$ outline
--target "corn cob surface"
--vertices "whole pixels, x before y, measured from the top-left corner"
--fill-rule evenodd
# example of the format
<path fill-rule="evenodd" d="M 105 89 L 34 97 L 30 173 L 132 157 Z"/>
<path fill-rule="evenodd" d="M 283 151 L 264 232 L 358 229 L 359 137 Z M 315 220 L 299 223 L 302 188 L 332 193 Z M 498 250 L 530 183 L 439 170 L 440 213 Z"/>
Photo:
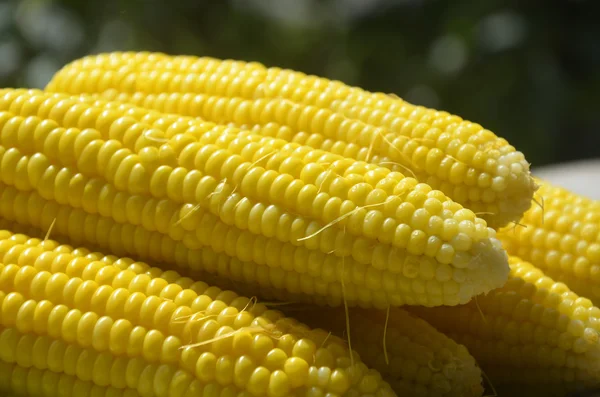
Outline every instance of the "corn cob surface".
<path fill-rule="evenodd" d="M 566 396 L 569 392 L 585 390 L 600 386 L 600 308 L 593 306 L 591 301 L 572 292 L 564 283 L 556 282 L 531 264 L 516 257 L 510 257 L 511 275 L 506 285 L 463 306 L 438 308 L 412 307 L 408 309 L 459 343 L 464 344 L 490 379 L 491 384 L 501 390 L 507 390 L 507 394 L 498 395 L 523 396 L 539 395 L 550 396 Z"/>
<path fill-rule="evenodd" d="M 3 397 L 138 397 L 142 396 L 136 391 L 128 388 L 118 389 L 110 386 L 108 387 L 96 385 L 91 381 L 83 381 L 73 375 L 68 375 L 64 373 L 59 373 L 46 369 L 39 369 L 35 367 L 23 367 L 16 364 L 10 364 L 0 361 L 0 392 Z"/>
<path fill-rule="evenodd" d="M 447 113 L 412 105 L 392 95 L 370 92 L 338 82 L 254 63 L 143 52 L 102 54 L 77 60 L 60 71 L 44 91 L 0 89 L 0 392 L 37 396 L 180 396 L 259 397 L 303 395 L 315 397 L 403 395 L 419 397 L 482 396 L 480 362 L 500 396 L 560 396 L 600 386 L 600 309 L 593 306 L 600 295 L 595 285 L 596 204 L 553 187 L 543 186 L 544 212 L 531 205 L 537 185 L 522 154 L 488 130 Z M 507 237 L 511 226 L 498 234 L 510 252 L 534 263 L 511 257 L 510 266 L 493 229 L 511 222 L 532 230 Z M 285 315 L 240 294 L 278 300 Z M 551 225 L 547 228 L 543 213 L 550 210 Z M 325 308 L 295 301 L 345 307 Z M 47 240 L 49 234 L 72 246 Z M 402 305 L 454 306 L 398 308 Z M 351 359 L 346 339 L 357 352 Z"/>
<path fill-rule="evenodd" d="M 399 396 L 459 396 L 463 397 L 483 395 L 482 377 L 481 372 L 474 359 L 463 345 L 458 344 L 435 329 L 428 323 L 404 310 L 399 308 L 388 317 L 385 311 L 375 311 L 367 309 L 352 309 L 347 319 L 343 310 L 336 308 L 324 308 L 319 310 L 307 305 L 281 306 L 285 313 L 311 326 L 332 331 L 334 335 L 344 337 L 349 327 L 352 348 L 358 352 L 367 365 L 378 370 Z"/>
<path fill-rule="evenodd" d="M 377 370 L 399 396 L 408 395 L 416 397 L 424 396 L 481 396 L 483 391 L 480 371 L 473 358 L 463 346 L 457 344 L 451 339 L 440 333 L 424 321 L 403 310 L 399 309 L 386 321 L 385 313 L 361 309 L 351 309 L 348 325 L 343 310 L 327 309 L 284 302 L 275 306 L 286 314 L 312 327 L 332 331 L 334 335 L 346 339 L 347 326 L 351 331 L 351 348 L 359 353 L 362 361 L 368 366 Z M 60 253 L 67 251 L 76 258 L 96 259 L 110 264 L 114 259 L 102 257 L 99 253 L 80 248 L 76 250 L 66 244 L 58 247 L 50 246 L 46 247 Z M 0 218 L 0 229 L 4 228 L 21 232 L 42 238 L 46 235 L 43 231 Z M 253 292 L 242 285 L 231 283 L 225 278 L 213 278 L 209 281 L 221 287 L 234 288 L 238 291 Z M 169 271 L 161 273 L 155 267 L 152 276 L 180 285 L 184 285 L 184 281 L 178 281 L 176 273 Z M 124 271 L 130 269 L 138 273 L 143 269 L 132 264 L 125 268 L 127 262 L 121 262 L 118 267 Z M 15 237 L 21 245 L 33 246 L 39 241 L 33 238 L 29 242 L 20 237 Z M 264 296 L 277 299 L 277 294 L 270 291 L 262 291 Z M 193 279 L 202 279 L 205 274 L 195 273 Z M 60 236 L 57 240 L 68 241 L 65 237 Z M 385 354 L 383 342 L 386 335 Z"/>
<path fill-rule="evenodd" d="M 447 113 L 412 105 L 396 97 L 380 93 L 371 93 L 342 83 L 279 68 L 268 68 L 260 64 L 184 56 L 167 57 L 163 54 L 112 53 L 86 57 L 64 67 L 47 86 L 46 90 L 73 93 L 100 93 L 111 88 L 134 96 L 130 98 L 149 107 L 203 117 L 218 122 L 234 122 L 242 124 L 262 124 L 273 122 L 290 127 L 300 140 L 309 135 L 308 141 L 316 146 L 333 146 L 364 159 L 397 163 L 409 169 L 421 180 L 440 190 L 467 207 L 479 212 L 495 227 L 517 220 L 529 206 L 536 187 L 529 173 L 529 166 L 523 155 L 505 141 L 479 125 Z"/>
<path fill-rule="evenodd" d="M 509 252 L 530 261 L 550 276 L 567 284 L 575 292 L 591 299 L 595 305 L 600 305 L 600 202 L 583 197 L 551 184 L 539 181 L 541 187 L 537 195 L 541 205 L 532 207 L 524 216 L 519 225 L 501 230 L 500 235 L 504 245 Z"/>
<path fill-rule="evenodd" d="M 435 330 L 425 322 L 410 315 L 403 311 L 389 322 L 388 331 L 390 365 L 384 364 L 381 348 L 373 344 L 381 341 L 382 322 L 380 317 L 369 314 L 369 320 L 377 325 L 374 329 L 358 320 L 364 319 L 367 311 L 351 310 L 352 318 L 351 326 L 353 331 L 352 346 L 361 355 L 361 359 L 367 366 L 381 368 L 380 372 L 399 395 L 430 396 L 480 396 L 482 391 L 480 373 L 473 360 L 466 350 Z M 60 245 L 55 241 L 30 238 L 20 234 L 13 234 L 0 244 L 0 258 L 9 256 L 8 261 L 21 262 L 28 249 L 33 247 L 42 249 L 47 262 L 51 262 L 49 272 L 64 272 L 71 277 L 79 277 L 85 282 L 91 280 L 115 287 L 131 290 L 172 300 L 176 303 L 181 290 L 186 288 L 232 305 L 231 292 L 220 292 L 216 287 L 207 288 L 204 283 L 192 283 L 192 279 L 181 277 L 174 271 L 165 271 L 126 259 L 120 259 L 83 248 L 76 249 L 68 245 Z M 331 329 L 335 327 L 335 334 L 341 334 L 341 327 L 344 323 L 343 311 L 327 311 L 314 307 L 302 306 L 302 312 L 291 311 L 313 328 Z M 266 309 L 263 305 L 255 308 L 256 304 L 252 302 L 251 314 L 261 315 Z M 144 289 L 139 282 L 153 280 L 155 286 Z M 194 295 L 189 292 L 185 302 L 194 302 Z M 31 265 L 36 269 L 43 264 L 38 260 Z M 336 336 L 325 336 L 327 340 L 337 341 Z M 98 266 L 98 261 L 106 266 Z"/>
<path fill-rule="evenodd" d="M 285 296 L 326 304 L 386 308 L 389 304 L 454 305 L 469 301 L 471 297 L 502 285 L 509 275 L 506 254 L 485 221 L 428 186 L 397 173 L 375 190 L 363 178 L 385 178 L 370 174 L 368 165 L 350 160 L 338 162 L 341 176 L 325 186 L 314 179 L 327 172 L 317 163 L 292 157 L 290 162 L 272 163 L 270 170 L 260 166 L 247 152 L 260 151 L 260 145 L 228 146 L 227 150 L 215 144 L 203 145 L 203 131 L 212 135 L 221 128 L 210 123 L 160 130 L 160 126 L 173 118 L 157 118 L 152 125 L 124 116 L 112 106 L 98 106 L 58 95 L 26 90 L 0 90 L 0 216 L 47 230 L 54 223 L 59 234 L 71 237 L 77 243 L 91 243 L 119 255 L 130 255 L 168 264 L 179 263 L 253 286 L 257 290 L 269 287 Z M 137 108 L 135 117 L 145 117 L 149 111 Z"/>
<path fill-rule="evenodd" d="M 0 379 L 0 387 L 9 387 L 19 393 L 25 388 L 55 387 L 62 374 L 106 388 L 111 387 L 127 395 L 126 387 L 144 396 L 298 396 L 391 396 L 395 395 L 377 372 L 368 369 L 356 354 L 352 360 L 343 342 L 321 330 L 314 330 L 250 299 L 168 272 L 129 259 L 103 255 L 83 248 L 74 249 L 51 240 L 42 240 L 0 230 L 0 346 L 0 362 L 21 374 L 27 371 L 50 371 L 48 380 L 27 381 L 26 386 L 18 382 L 20 378 Z"/>

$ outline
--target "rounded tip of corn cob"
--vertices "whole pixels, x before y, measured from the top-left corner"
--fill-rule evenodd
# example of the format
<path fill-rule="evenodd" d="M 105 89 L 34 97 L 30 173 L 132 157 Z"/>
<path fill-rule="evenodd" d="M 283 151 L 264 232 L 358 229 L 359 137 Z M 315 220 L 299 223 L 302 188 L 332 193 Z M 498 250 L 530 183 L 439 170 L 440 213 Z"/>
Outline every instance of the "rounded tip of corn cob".
<path fill-rule="evenodd" d="M 371 342 L 368 347 L 368 351 L 359 351 L 363 359 L 383 375 L 399 396 L 409 395 L 422 396 L 437 395 L 443 397 L 481 397 L 484 391 L 482 373 L 475 359 L 463 345 L 459 344 L 420 318 L 400 308 L 395 308 L 390 311 L 386 326 L 386 314 L 382 312 L 374 312 L 361 309 L 355 311 L 352 324 L 362 321 L 370 327 L 362 327 L 363 338 L 368 337 Z M 418 382 L 418 377 L 431 373 L 431 382 L 428 386 L 428 390 Z M 416 386 L 410 372 L 416 365 L 423 367 L 416 374 Z M 385 347 L 387 354 L 383 350 L 383 344 L 376 341 L 383 341 L 384 335 L 387 341 Z M 358 331 L 354 334 L 355 340 L 360 336 Z M 405 353 L 409 357 L 402 357 Z"/>
<path fill-rule="evenodd" d="M 509 252 L 533 263 L 549 276 L 568 284 L 573 291 L 591 299 L 596 305 L 600 305 L 600 289 L 597 284 L 600 279 L 600 202 L 573 193 L 565 189 L 535 178 L 536 183 L 540 186 L 532 205 L 517 225 L 500 230 L 498 235 Z"/>
<path fill-rule="evenodd" d="M 509 151 L 498 158 L 498 166 L 496 170 L 497 177 L 494 177 L 494 181 L 498 178 L 502 178 L 498 183 L 505 188 L 497 193 L 501 199 L 498 203 L 499 212 L 489 217 L 488 222 L 491 226 L 496 228 L 504 226 L 512 222 L 517 222 L 531 206 L 534 194 L 539 187 L 532 175 L 530 171 L 530 166 L 521 152 L 515 150 L 512 146 L 508 145 Z M 494 188 L 494 184 L 492 184 L 492 189 Z"/>
<path fill-rule="evenodd" d="M 530 172 L 530 166 L 522 152 L 518 151 L 504 139 L 478 125 L 462 120 L 451 132 L 442 133 L 446 141 L 453 139 L 452 144 L 438 142 L 441 146 L 438 150 L 447 146 L 445 156 L 451 166 L 445 166 L 447 175 L 433 173 L 433 168 L 418 170 L 419 177 L 435 188 L 442 191 L 451 198 L 468 208 L 472 209 L 492 227 L 497 228 L 519 220 L 523 214 L 530 206 L 537 186 Z M 444 161 L 440 161 L 442 169 Z"/>
<path fill-rule="evenodd" d="M 508 282 L 502 287 L 466 305 L 449 308 L 423 308 L 413 307 L 409 309 L 458 342 L 464 344 L 477 359 L 496 388 L 506 385 L 536 386 L 553 394 L 556 390 L 571 391 L 600 385 L 600 310 L 588 299 L 577 295 L 564 283 L 556 282 L 530 263 L 512 255 L 509 259 L 511 273 Z"/>
<path fill-rule="evenodd" d="M 470 271 L 467 275 L 467 282 L 461 284 L 460 288 L 458 305 L 467 303 L 474 297 L 481 294 L 486 294 L 491 291 L 501 287 L 505 284 L 508 279 L 510 271 L 508 256 L 501 243 L 497 238 L 493 237 L 475 243 L 471 251 L 473 256 L 468 266 Z M 456 273 L 461 269 L 454 269 L 454 279 L 463 276 Z"/>
<path fill-rule="evenodd" d="M 365 363 L 380 372 L 399 396 L 479 397 L 483 395 L 482 374 L 475 360 L 463 345 L 458 344 L 447 336 L 438 331 L 427 322 L 400 308 L 393 308 L 388 312 L 365 309 L 351 309 L 346 317 L 344 310 L 334 308 L 315 310 L 315 307 L 302 305 L 290 308 L 290 314 L 313 327 L 326 329 L 340 337 L 350 331 L 349 338 L 352 348 L 358 352 Z"/>

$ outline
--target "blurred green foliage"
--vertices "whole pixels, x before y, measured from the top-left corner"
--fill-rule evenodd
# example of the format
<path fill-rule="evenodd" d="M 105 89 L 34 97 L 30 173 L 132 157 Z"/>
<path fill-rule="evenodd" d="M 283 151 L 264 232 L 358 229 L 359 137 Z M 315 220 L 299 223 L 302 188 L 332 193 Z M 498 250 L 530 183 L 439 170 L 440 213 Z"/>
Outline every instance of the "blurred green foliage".
<path fill-rule="evenodd" d="M 599 3 L 592 1 L 513 1 L 369 0 L 112 0 L 94 1 L 64 0 L 2 0 L 0 4 L 0 86 L 43 87 L 55 71 L 67 62 L 86 54 L 117 50 L 143 50 L 253 60 L 337 79 L 372 90 L 394 93 L 414 103 L 446 110 L 481 124 L 508 139 L 535 165 L 600 156 L 600 44 Z"/>

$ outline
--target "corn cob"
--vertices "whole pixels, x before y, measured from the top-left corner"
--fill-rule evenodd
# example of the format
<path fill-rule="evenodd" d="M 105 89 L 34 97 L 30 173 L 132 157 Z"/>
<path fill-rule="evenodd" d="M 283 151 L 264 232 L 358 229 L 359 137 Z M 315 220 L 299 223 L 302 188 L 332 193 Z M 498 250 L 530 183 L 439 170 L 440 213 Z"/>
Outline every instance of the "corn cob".
<path fill-rule="evenodd" d="M 100 106 L 37 91 L 0 90 L 0 217 L 47 230 L 56 218 L 56 231 L 78 243 L 92 243 L 119 255 L 132 255 L 172 264 L 177 263 L 245 282 L 259 289 L 269 287 L 305 300 L 336 305 L 346 301 L 351 305 L 385 308 L 391 304 L 456 305 L 503 284 L 509 275 L 506 255 L 495 236 L 495 231 L 469 211 L 428 186 L 398 174 L 387 177 L 387 191 L 362 182 L 364 178 L 385 179 L 369 173 L 369 166 L 349 160 L 338 162 L 341 175 L 325 187 L 316 180 L 325 172 L 317 163 L 294 159 L 268 169 L 254 164 L 247 153 L 261 150 L 259 145 L 221 147 L 202 143 L 221 129 L 213 124 L 161 129 L 161 117 L 151 125 L 125 116 L 110 106 Z M 150 114 L 142 109 L 136 110 L 137 117 Z"/>
<path fill-rule="evenodd" d="M 383 323 L 382 318 L 370 312 L 369 320 L 375 327 L 363 320 L 367 317 L 366 312 L 355 309 L 352 313 L 353 346 L 367 365 L 381 367 L 380 373 L 390 382 L 399 395 L 424 396 L 481 396 L 481 375 L 472 358 L 464 348 L 436 331 L 426 323 L 400 310 L 389 322 L 387 329 L 390 365 L 385 364 L 381 347 Z M 191 279 L 182 277 L 171 271 L 164 272 L 130 260 L 103 256 L 99 253 L 80 248 L 76 249 L 50 240 L 42 241 L 22 235 L 3 232 L 5 237 L 0 246 L 0 261 L 22 263 L 32 248 L 40 248 L 43 252 L 31 266 L 37 271 L 65 272 L 70 277 L 81 278 L 83 282 L 92 281 L 115 288 L 122 288 L 168 299 L 180 304 L 195 302 L 201 294 L 231 304 L 235 301 L 228 297 L 229 292 L 219 293 L 215 287 L 208 289 L 204 283 L 193 283 Z M 343 311 L 324 311 L 304 306 L 300 312 L 293 311 L 310 326 L 329 329 L 335 328 L 336 334 L 341 334 L 344 324 Z M 262 305 L 250 308 L 252 314 L 263 314 L 266 308 Z M 156 285 L 146 287 L 140 282 L 151 278 Z M 186 290 L 185 300 L 179 299 L 184 288 L 191 289 L 193 293 Z M 422 369 L 414 368 L 415 354 Z M 236 306 L 247 304 L 246 300 Z"/>
<path fill-rule="evenodd" d="M 0 230 L 0 346 L 0 361 L 21 367 L 62 373 L 99 386 L 120 389 L 129 388 L 144 396 L 230 395 L 249 396 L 321 396 L 390 396 L 394 394 L 378 373 L 367 368 L 356 354 L 353 362 L 342 340 L 330 337 L 324 330 L 314 330 L 250 300 L 205 284 L 128 259 L 92 253 L 85 249 L 72 250 L 51 240 L 31 239 Z"/>
<path fill-rule="evenodd" d="M 511 253 L 530 261 L 550 276 L 567 284 L 573 291 L 592 300 L 596 306 L 600 304 L 600 202 L 588 199 L 542 181 L 538 181 L 541 185 L 538 196 L 541 205 L 533 206 L 524 216 L 520 223 L 514 227 L 503 229 L 500 234 L 504 245 Z"/>
<path fill-rule="evenodd" d="M 408 309 L 459 343 L 465 345 L 496 387 L 511 387 L 514 396 L 529 396 L 534 395 L 563 396 L 568 392 L 600 386 L 600 309 L 593 306 L 589 299 L 578 296 L 564 284 L 553 280 L 531 264 L 516 257 L 510 257 L 511 275 L 505 286 L 462 306 L 442 308 L 430 308 L 412 307 Z"/>
<path fill-rule="evenodd" d="M 284 312 L 310 326 L 330 330 L 335 335 L 342 337 L 347 330 L 346 319 L 350 325 L 352 346 L 361 356 L 365 363 L 379 372 L 399 396 L 454 396 L 458 397 L 481 396 L 483 392 L 481 372 L 466 348 L 436 330 L 426 322 L 399 308 L 388 318 L 385 312 L 360 309 L 351 310 L 347 319 L 343 310 L 336 308 L 324 308 L 318 311 L 312 306 L 303 305 L 287 307 L 281 306 Z"/>
<path fill-rule="evenodd" d="M 449 397 L 458 396 L 482 396 L 481 373 L 474 360 L 465 348 L 439 332 L 422 320 L 400 309 L 387 321 L 381 313 L 369 312 L 359 309 L 350 309 L 349 326 L 351 330 L 351 345 L 368 367 L 376 369 L 392 387 L 399 396 L 409 395 L 414 397 L 437 396 Z M 45 241 L 41 244 L 45 251 L 69 254 L 59 267 L 52 265 L 52 271 L 65 271 L 74 267 L 70 264 L 76 261 L 78 269 L 83 269 L 69 275 L 98 281 L 93 272 L 86 273 L 85 267 L 92 267 L 92 260 L 116 266 L 121 272 L 133 272 L 137 274 L 151 274 L 152 278 L 161 278 L 182 287 L 189 287 L 190 278 L 179 278 L 174 271 L 161 272 L 156 268 L 149 270 L 127 260 L 122 260 L 115 263 L 114 258 L 106 257 L 83 248 L 74 249 L 70 246 L 64 245 L 56 246 L 56 242 Z M 340 337 L 347 331 L 345 315 L 343 311 L 308 306 L 289 305 L 285 304 L 280 306 L 284 313 L 312 327 L 325 329 Z M 34 238 L 26 240 L 23 235 L 13 235 L 5 245 L 0 247 L 0 262 L 4 251 L 22 255 L 26 247 L 34 247 L 39 245 L 41 240 Z M 7 222 L 0 218 L 0 229 L 6 226 L 17 230 L 22 229 L 22 225 Z M 215 279 L 216 284 L 235 287 L 223 279 Z M 29 233 L 39 236 L 44 236 L 41 230 L 29 229 Z M 133 279 L 129 285 L 121 283 L 117 286 L 133 289 Z M 386 360 L 382 341 L 386 334 Z M 112 275 L 112 279 L 129 279 L 132 277 L 123 277 Z M 267 291 L 266 296 L 276 296 Z M 173 294 L 164 297 L 174 299 Z M 19 261 L 14 255 L 12 261 Z M 151 293 L 143 290 L 139 292 Z M 244 290 L 243 286 L 237 289 Z"/>
<path fill-rule="evenodd" d="M 371 93 L 342 83 L 279 68 L 267 68 L 261 64 L 193 57 L 166 57 L 162 54 L 114 53 L 88 57 L 65 66 L 47 86 L 47 90 L 72 93 L 100 93 L 111 88 L 129 94 L 142 93 L 129 98 L 162 111 L 175 111 L 219 122 L 234 122 L 244 124 L 263 124 L 273 121 L 291 128 L 295 134 L 312 136 L 309 140 L 315 147 L 330 146 L 377 161 L 386 158 L 411 170 L 418 179 L 445 193 L 456 201 L 482 214 L 491 226 L 498 227 L 517 220 L 529 206 L 536 187 L 529 173 L 529 165 L 522 154 L 504 140 L 478 125 L 447 113 L 412 105 L 396 97 L 380 93 Z"/>
<path fill-rule="evenodd" d="M 356 309 L 350 311 L 350 325 L 352 332 L 352 348 L 356 350 L 365 364 L 379 372 L 398 395 L 423 396 L 465 397 L 482 395 L 481 374 L 472 357 L 465 348 L 434 329 L 430 325 L 402 310 L 397 310 L 387 324 L 381 313 L 372 313 Z M 47 240 L 43 242 L 35 238 L 25 240 L 24 235 L 13 235 L 0 246 L 0 262 L 4 255 L 11 255 L 9 260 L 19 262 L 19 255 L 24 255 L 27 248 L 42 246 L 45 252 L 63 254 L 60 265 L 53 261 L 51 269 L 36 262 L 31 265 L 56 272 L 65 272 L 75 268 L 69 276 L 106 283 L 111 280 L 121 280 L 114 286 L 151 294 L 150 290 L 141 290 L 131 278 L 132 274 L 151 274 L 153 278 L 161 278 L 181 287 L 190 287 L 191 279 L 179 278 L 174 271 L 160 272 L 157 268 L 149 269 L 144 265 L 125 260 L 115 262 L 113 258 L 81 248 L 74 250 L 70 246 L 58 245 L 53 241 Z M 346 327 L 344 312 L 303 306 L 299 312 L 294 304 L 288 313 L 283 305 L 284 311 L 312 327 L 334 331 L 334 335 L 342 337 Z M 121 272 L 101 279 L 96 275 L 107 270 L 93 268 L 96 261 L 118 268 Z M 169 296 L 157 291 L 156 295 L 170 299 L 176 298 L 172 290 Z M 387 363 L 383 349 L 383 335 L 386 335 Z M 42 235 L 40 231 L 34 231 L 35 235 Z M 21 228 L 17 225 L 10 224 L 14 228 Z M 210 296 L 219 299 L 213 292 Z"/>
<path fill-rule="evenodd" d="M 392 387 L 399 396 L 441 396 L 446 397 L 461 396 L 482 396 L 481 373 L 474 360 L 465 348 L 437 331 L 427 323 L 399 308 L 387 322 L 385 316 L 379 313 L 352 308 L 349 317 L 351 346 L 360 356 L 362 361 L 370 368 L 376 369 Z M 42 245 L 45 250 L 69 255 L 60 266 L 53 265 L 51 270 L 64 272 L 74 267 L 70 263 L 77 262 L 77 271 L 68 275 L 98 281 L 93 271 L 88 273 L 85 268 L 93 266 L 92 260 L 116 266 L 122 273 L 151 274 L 153 278 L 161 278 L 182 287 L 189 287 L 190 278 L 179 278 L 174 271 L 161 272 L 156 268 L 149 270 L 127 260 L 116 261 L 112 258 L 80 248 L 75 250 L 70 246 L 58 246 L 53 242 L 45 241 Z M 325 329 L 340 337 L 347 331 L 346 319 L 343 311 L 300 305 L 281 305 L 284 313 L 312 327 Z M 23 235 L 14 235 L 0 249 L 0 262 L 3 252 L 11 252 L 15 255 L 22 255 L 27 247 L 37 247 L 41 240 L 35 238 L 26 240 Z M 211 282 L 245 291 L 244 287 L 231 285 L 225 279 L 211 279 Z M 0 220 L 0 229 L 6 225 L 14 229 L 22 229 L 21 225 Z M 135 283 L 132 279 L 129 284 L 116 284 L 115 286 L 132 289 Z M 35 236 L 44 236 L 41 230 L 30 230 Z M 386 334 L 386 360 L 382 340 Z M 132 278 L 112 275 L 112 280 Z M 265 291 L 264 295 L 277 298 L 276 294 Z M 174 299 L 175 295 L 167 295 L 166 298 Z M 19 262 L 14 255 L 11 260 Z M 145 294 L 151 291 L 140 290 Z"/>

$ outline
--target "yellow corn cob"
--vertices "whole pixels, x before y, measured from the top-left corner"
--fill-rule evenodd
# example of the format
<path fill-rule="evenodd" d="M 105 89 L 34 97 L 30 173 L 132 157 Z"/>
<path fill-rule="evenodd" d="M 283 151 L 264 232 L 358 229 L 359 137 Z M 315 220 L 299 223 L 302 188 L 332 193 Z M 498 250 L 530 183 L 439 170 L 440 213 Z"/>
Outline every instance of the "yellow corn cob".
<path fill-rule="evenodd" d="M 600 305 L 600 202 L 588 199 L 539 180 L 541 187 L 537 195 L 539 204 L 531 208 L 524 216 L 520 223 L 514 227 L 503 229 L 500 234 L 506 248 L 513 254 L 530 261 L 550 276 L 567 284 L 574 292 L 592 299 L 595 305 Z"/>
<path fill-rule="evenodd" d="M 386 324 L 385 315 L 356 309 L 350 311 L 350 326 L 352 330 L 352 346 L 361 356 L 362 361 L 379 372 L 398 395 L 423 396 L 481 396 L 483 389 L 481 385 L 481 374 L 472 357 L 465 348 L 438 332 L 425 322 L 401 310 L 396 311 Z M 0 255 L 5 252 L 15 255 L 10 259 L 19 262 L 17 255 L 23 255 L 26 247 L 37 247 L 39 243 L 48 252 L 57 252 L 63 255 L 61 264 L 52 266 L 53 272 L 70 270 L 75 262 L 80 270 L 68 275 L 94 280 L 94 270 L 86 273 L 86 268 L 92 267 L 92 262 L 97 261 L 116 266 L 121 272 L 111 276 L 113 280 L 120 279 L 118 286 L 132 289 L 136 283 L 131 278 L 131 272 L 138 274 L 152 274 L 152 277 L 161 278 L 181 287 L 190 288 L 191 279 L 180 278 L 173 272 L 169 271 L 161 273 L 157 268 L 146 270 L 146 266 L 122 260 L 115 263 L 112 258 L 80 248 L 75 250 L 65 245 L 58 246 L 52 241 L 42 242 L 36 238 L 25 240 L 23 235 L 14 235 L 0 247 Z M 346 320 L 343 311 L 335 311 L 301 306 L 302 311 L 290 310 L 289 313 L 310 326 L 331 330 L 340 337 L 346 330 Z M 386 364 L 382 342 L 385 331 L 388 360 Z M 166 298 L 175 299 L 174 290 Z M 152 293 L 148 290 L 141 290 L 142 293 Z M 212 292 L 209 296 L 219 299 Z M 164 296 L 157 291 L 155 295 Z M 122 280 L 131 280 L 129 284 Z"/>
<path fill-rule="evenodd" d="M 483 389 L 481 385 L 481 373 L 474 360 L 465 348 L 443 334 L 438 332 L 428 324 L 403 310 L 398 310 L 386 321 L 385 314 L 352 308 L 349 319 L 352 348 L 360 354 L 363 362 L 380 373 L 398 395 L 423 396 L 481 396 Z M 346 319 L 343 311 L 306 306 L 282 305 L 282 309 L 286 313 L 314 328 L 323 328 L 341 337 L 346 331 Z M 45 242 L 47 250 L 69 254 L 81 261 L 84 256 L 87 261 L 95 260 L 113 264 L 111 259 L 81 248 L 74 250 L 66 245 L 56 246 L 51 243 Z M 159 277 L 183 287 L 189 287 L 190 279 L 178 278 L 175 272 L 169 271 L 161 273 L 156 269 L 152 269 L 153 277 Z M 133 271 L 139 274 L 145 269 L 127 261 L 121 261 L 116 264 L 121 271 Z M 36 239 L 26 240 L 21 235 L 12 237 L 14 245 L 35 246 L 40 242 Z M 0 229 L 22 230 L 24 226 L 0 218 Z M 43 231 L 27 228 L 29 235 L 44 236 Z M 383 350 L 383 334 L 386 334 L 386 345 L 387 361 Z M 233 286 L 223 279 L 215 279 L 221 285 Z M 70 267 L 65 263 L 60 269 L 54 268 L 59 271 Z M 89 262 L 80 263 L 80 267 Z M 5 246 L 4 250 L 11 249 Z"/>
<path fill-rule="evenodd" d="M 428 308 L 412 307 L 408 309 L 456 341 L 466 346 L 496 387 L 512 386 L 515 394 L 506 394 L 511 396 L 552 395 L 564 396 L 566 392 L 600 386 L 600 309 L 593 306 L 590 300 L 577 295 L 564 284 L 553 280 L 531 264 L 516 257 L 510 257 L 511 277 L 505 286 L 462 306 L 442 308 Z"/>
<path fill-rule="evenodd" d="M 436 395 L 450 397 L 482 396 L 483 392 L 481 373 L 474 359 L 463 345 L 458 344 L 421 319 L 399 308 L 388 317 L 385 312 L 362 309 L 351 309 L 347 319 L 344 311 L 337 308 L 325 308 L 318 310 L 310 306 L 304 305 L 297 307 L 281 307 L 283 311 L 310 326 L 326 329 L 341 337 L 346 333 L 348 320 L 351 333 L 352 348 L 358 352 L 365 363 L 380 372 L 398 395 L 415 397 Z M 386 341 L 384 354 L 384 336 Z"/>
<path fill-rule="evenodd" d="M 367 366 L 381 368 L 380 372 L 399 395 L 424 396 L 480 396 L 482 391 L 481 384 L 481 375 L 472 358 L 464 348 L 436 331 L 425 322 L 399 310 L 386 326 L 390 365 L 386 365 L 383 357 L 381 344 L 384 319 L 373 312 L 368 314 L 369 323 L 363 320 L 368 316 L 364 310 L 351 309 L 352 347 L 361 355 L 361 359 Z M 200 282 L 195 283 L 189 278 L 179 276 L 176 272 L 150 268 L 145 264 L 102 254 L 83 248 L 61 245 L 52 240 L 42 240 L 4 231 L 0 245 L 0 260 L 22 263 L 29 254 L 28 250 L 39 249 L 44 252 L 30 265 L 36 270 L 42 271 L 63 272 L 72 277 L 80 278 L 83 282 L 92 281 L 104 285 L 172 300 L 175 304 L 186 304 L 193 309 L 199 307 L 201 296 L 208 296 L 214 300 L 222 301 L 231 306 L 244 307 L 250 302 L 244 298 L 238 298 L 229 291 L 224 292 Z M 345 322 L 343 311 L 332 311 L 302 306 L 302 311 L 289 313 L 299 315 L 302 320 L 307 320 L 309 326 L 327 329 L 334 328 L 335 333 L 341 335 Z M 277 317 L 263 305 L 254 303 L 247 309 L 252 315 L 268 317 L 273 323 L 277 323 Z M 416 353 L 418 365 L 428 367 L 417 371 L 413 366 Z M 325 336 L 327 340 L 338 341 L 334 336 Z M 162 326 L 155 322 L 153 326 Z"/>
<path fill-rule="evenodd" d="M 381 161 L 385 158 L 410 169 L 417 178 L 442 191 L 456 201 L 482 214 L 491 225 L 497 227 L 517 220 L 529 206 L 536 187 L 529 173 L 529 165 L 522 154 L 504 140 L 478 125 L 447 113 L 412 105 L 398 98 L 379 93 L 371 93 L 342 83 L 279 68 L 266 68 L 262 64 L 189 57 L 166 57 L 162 54 L 113 53 L 83 58 L 63 68 L 47 86 L 47 90 L 72 93 L 100 93 L 111 88 L 129 94 L 142 93 L 128 97 L 135 102 L 161 110 L 203 117 L 211 121 L 262 125 L 273 122 L 290 127 L 293 134 L 312 135 L 311 143 L 316 147 L 331 146 L 371 161 Z"/>
<path fill-rule="evenodd" d="M 349 160 L 336 161 L 342 175 L 324 187 L 320 180 L 327 171 L 300 153 L 289 162 L 273 163 L 268 170 L 249 159 L 261 146 L 203 144 L 220 129 L 213 124 L 157 128 L 173 118 L 157 119 L 151 125 L 123 115 L 112 106 L 99 106 L 39 91 L 5 90 L 0 91 L 0 217 L 47 230 L 56 218 L 55 230 L 79 243 L 91 243 L 120 255 L 133 255 L 170 264 L 177 264 L 242 281 L 258 290 L 267 287 L 304 299 L 338 306 L 345 300 L 351 305 L 385 308 L 390 304 L 455 305 L 502 285 L 509 275 L 506 254 L 485 221 L 428 186 L 394 172 L 386 179 L 370 172 L 367 165 Z M 361 180 L 372 178 L 387 181 L 376 189 Z M 138 108 L 136 118 L 150 113 Z"/>
<path fill-rule="evenodd" d="M 353 363 L 343 341 L 328 335 L 324 330 L 314 330 L 250 300 L 205 284 L 128 259 L 92 253 L 85 249 L 72 250 L 51 240 L 42 241 L 0 230 L 0 360 L 4 363 L 74 376 L 79 380 L 117 389 L 130 388 L 145 396 L 237 395 L 242 396 L 318 396 L 328 394 L 332 396 L 390 396 L 394 394 L 378 373 L 367 368 L 356 354 Z"/>

